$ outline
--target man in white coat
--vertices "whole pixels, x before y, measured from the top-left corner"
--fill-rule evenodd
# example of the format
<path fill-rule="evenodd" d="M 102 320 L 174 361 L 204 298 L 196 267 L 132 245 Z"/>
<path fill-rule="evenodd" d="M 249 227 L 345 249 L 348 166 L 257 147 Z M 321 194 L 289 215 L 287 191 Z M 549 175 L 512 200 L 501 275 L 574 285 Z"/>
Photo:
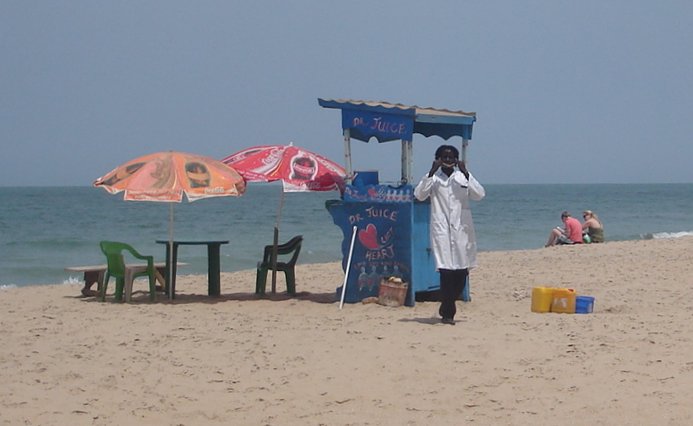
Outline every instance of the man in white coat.
<path fill-rule="evenodd" d="M 476 241 L 469 200 L 480 201 L 485 195 L 484 187 L 467 171 L 464 162 L 459 160 L 459 152 L 454 146 L 442 145 L 435 151 L 435 159 L 430 171 L 423 177 L 414 190 L 415 197 L 421 201 L 431 197 L 430 228 L 430 238 L 437 269 L 440 274 L 440 293 L 441 303 L 439 311 L 443 323 L 454 325 L 454 317 L 456 313 L 456 300 L 462 292 L 470 269 L 476 266 Z"/>

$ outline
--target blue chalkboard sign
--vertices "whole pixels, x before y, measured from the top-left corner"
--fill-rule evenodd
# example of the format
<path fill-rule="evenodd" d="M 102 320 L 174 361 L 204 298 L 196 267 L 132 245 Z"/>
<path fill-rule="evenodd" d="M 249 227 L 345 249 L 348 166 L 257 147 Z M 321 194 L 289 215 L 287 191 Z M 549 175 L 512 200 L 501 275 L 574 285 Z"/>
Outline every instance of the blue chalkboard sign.
<path fill-rule="evenodd" d="M 356 225 L 357 231 L 350 272 L 347 282 L 346 292 L 344 300 L 349 303 L 359 302 L 367 297 L 378 296 L 379 287 L 381 280 L 394 276 L 401 278 L 404 282 L 411 282 L 410 260 L 411 256 L 411 203 L 359 202 L 351 202 L 335 200 L 327 203 L 327 208 L 333 218 L 334 223 L 341 228 L 345 237 L 342 244 L 343 258 L 343 265 L 345 269 L 351 240 L 352 227 Z M 337 294 L 341 295 L 342 288 L 337 288 Z M 413 303 L 408 295 L 409 303 Z"/>

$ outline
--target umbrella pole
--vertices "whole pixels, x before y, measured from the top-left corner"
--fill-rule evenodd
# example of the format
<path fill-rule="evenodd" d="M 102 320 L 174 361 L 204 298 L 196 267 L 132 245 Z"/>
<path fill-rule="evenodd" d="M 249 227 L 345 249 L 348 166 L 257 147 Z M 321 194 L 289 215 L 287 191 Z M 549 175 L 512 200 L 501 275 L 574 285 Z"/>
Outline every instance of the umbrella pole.
<path fill-rule="evenodd" d="M 272 293 L 274 294 L 276 291 L 276 279 L 277 271 L 276 271 L 278 252 L 279 225 L 282 211 L 284 200 L 284 192 L 282 188 L 275 226 L 274 229 L 273 243 L 272 262 Z"/>
<path fill-rule="evenodd" d="M 168 239 L 169 241 L 167 246 L 168 252 L 168 257 L 167 255 L 169 265 L 168 278 L 168 286 L 169 300 L 173 300 L 173 285 L 172 287 L 173 279 L 173 224 L 174 220 L 173 207 L 173 203 L 169 203 L 169 232 Z"/>
<path fill-rule="evenodd" d="M 276 291 L 276 270 L 278 251 L 278 236 L 279 230 L 275 225 L 274 230 L 273 244 L 272 261 L 272 286 L 271 286 L 273 295 Z"/>

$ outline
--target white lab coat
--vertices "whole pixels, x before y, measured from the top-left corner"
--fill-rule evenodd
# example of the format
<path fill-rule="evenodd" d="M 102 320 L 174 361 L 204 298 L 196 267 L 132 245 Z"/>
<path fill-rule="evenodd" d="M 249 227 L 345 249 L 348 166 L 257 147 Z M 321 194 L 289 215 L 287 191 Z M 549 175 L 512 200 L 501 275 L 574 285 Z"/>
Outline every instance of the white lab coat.
<path fill-rule="evenodd" d="M 468 180 L 460 170 L 455 170 L 449 177 L 439 169 L 430 179 L 427 172 L 417 185 L 414 191 L 415 197 L 421 201 L 431 197 L 430 228 L 430 239 L 435 259 L 437 269 L 445 269 L 456 270 L 477 267 L 476 256 L 477 251 L 475 233 L 468 199 L 478 201 L 485 197 L 485 191 L 482 185 L 470 174 Z"/>

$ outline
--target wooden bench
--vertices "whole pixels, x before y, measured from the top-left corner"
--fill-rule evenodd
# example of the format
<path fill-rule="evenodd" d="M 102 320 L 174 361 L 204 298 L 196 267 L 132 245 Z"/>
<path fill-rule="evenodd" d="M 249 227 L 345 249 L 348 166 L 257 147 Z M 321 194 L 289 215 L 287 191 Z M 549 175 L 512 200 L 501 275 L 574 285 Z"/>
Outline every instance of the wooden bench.
<path fill-rule="evenodd" d="M 68 272 L 79 272 L 83 273 L 83 277 L 85 284 L 82 290 L 82 294 L 85 296 L 92 296 L 94 294 L 90 287 L 95 283 L 97 283 L 97 291 L 101 290 L 107 268 L 106 263 L 101 265 L 79 266 L 73 266 L 65 267 L 64 270 Z M 155 270 L 155 276 L 156 280 L 163 288 L 165 285 L 165 274 L 166 262 L 154 262 Z M 141 264 L 130 264 L 127 266 L 146 266 L 146 264 Z M 187 263 L 178 262 L 176 266 L 185 266 Z"/>

